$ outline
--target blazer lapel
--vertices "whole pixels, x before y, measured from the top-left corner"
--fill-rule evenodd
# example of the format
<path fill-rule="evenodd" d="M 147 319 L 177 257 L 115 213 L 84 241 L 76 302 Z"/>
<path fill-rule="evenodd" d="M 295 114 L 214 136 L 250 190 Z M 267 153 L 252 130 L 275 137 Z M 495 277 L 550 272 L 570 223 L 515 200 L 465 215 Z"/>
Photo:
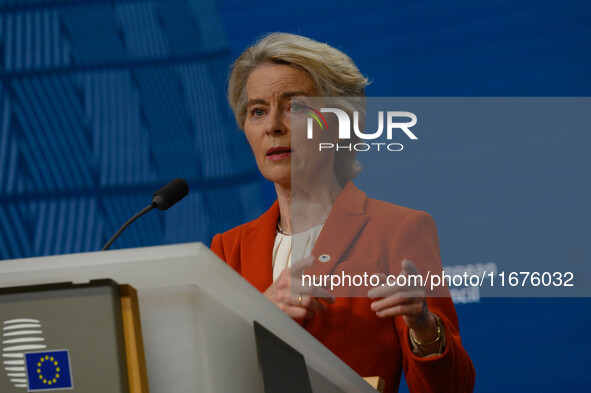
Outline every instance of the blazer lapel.
<path fill-rule="evenodd" d="M 313 249 L 312 253 L 317 259 L 316 263 L 311 267 L 305 270 L 305 274 L 316 275 L 321 275 L 330 274 L 335 268 L 351 244 L 365 225 L 369 217 L 365 213 L 364 207 L 366 198 L 366 194 L 360 191 L 350 180 L 336 199 L 322 231 L 319 236 L 316 244 Z"/>
<path fill-rule="evenodd" d="M 259 290 L 260 292 L 264 292 L 273 282 L 272 257 L 274 241 L 276 234 L 276 227 L 279 216 L 279 211 L 278 202 L 275 201 L 271 208 L 247 227 L 243 235 L 241 251 L 241 267 L 243 277 Z"/>
<path fill-rule="evenodd" d="M 330 260 L 326 262 L 317 262 L 305 271 L 306 274 L 319 275 L 331 274 L 349 247 L 367 222 L 368 218 L 364 209 L 366 196 L 350 180 L 335 201 L 322 231 L 311 253 L 317 258 L 324 255 L 330 256 Z M 276 234 L 276 227 L 279 216 L 279 207 L 276 200 L 271 208 L 246 228 L 241 243 L 241 267 L 243 277 L 263 293 L 273 282 L 272 260 L 273 247 Z"/>

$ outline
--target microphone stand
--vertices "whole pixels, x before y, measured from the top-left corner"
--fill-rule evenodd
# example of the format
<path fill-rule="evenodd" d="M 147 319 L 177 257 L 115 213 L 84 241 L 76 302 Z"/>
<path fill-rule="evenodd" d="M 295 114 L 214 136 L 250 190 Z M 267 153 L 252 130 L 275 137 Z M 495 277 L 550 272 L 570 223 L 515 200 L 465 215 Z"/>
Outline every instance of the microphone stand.
<path fill-rule="evenodd" d="M 101 251 L 107 250 L 112 244 L 128 226 L 140 217 L 149 212 L 155 208 L 162 210 L 166 210 L 181 200 L 188 194 L 189 190 L 187 183 L 182 179 L 178 178 L 173 180 L 154 194 L 152 198 L 152 203 L 136 214 L 123 224 L 113 236 L 103 247 Z"/>
<path fill-rule="evenodd" d="M 139 212 L 137 213 L 122 225 L 119 229 L 106 244 L 102 247 L 101 251 L 107 250 L 112 244 L 121 234 L 128 226 L 140 217 L 149 212 L 156 207 L 157 203 L 153 202 L 147 206 Z"/>

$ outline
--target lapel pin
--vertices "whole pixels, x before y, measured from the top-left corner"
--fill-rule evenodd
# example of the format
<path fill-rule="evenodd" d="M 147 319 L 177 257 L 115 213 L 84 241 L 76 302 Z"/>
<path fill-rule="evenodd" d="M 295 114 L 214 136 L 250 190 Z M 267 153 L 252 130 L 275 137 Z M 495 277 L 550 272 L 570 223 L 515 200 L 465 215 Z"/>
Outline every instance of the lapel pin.
<path fill-rule="evenodd" d="M 326 263 L 330 261 L 331 259 L 330 255 L 327 254 L 323 254 L 319 256 L 318 260 L 323 263 Z"/>

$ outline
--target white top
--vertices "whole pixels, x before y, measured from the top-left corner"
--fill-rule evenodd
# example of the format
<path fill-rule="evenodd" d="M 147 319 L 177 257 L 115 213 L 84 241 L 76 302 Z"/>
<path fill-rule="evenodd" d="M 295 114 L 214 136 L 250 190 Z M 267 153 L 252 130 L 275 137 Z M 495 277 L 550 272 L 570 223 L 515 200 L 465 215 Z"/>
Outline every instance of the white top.
<path fill-rule="evenodd" d="M 276 280 L 284 269 L 291 266 L 293 260 L 297 261 L 311 255 L 312 251 L 324 224 L 323 223 L 311 228 L 307 231 L 291 235 L 287 235 L 277 231 L 273 249 L 273 256 L 272 260 L 273 270 L 273 281 Z"/>

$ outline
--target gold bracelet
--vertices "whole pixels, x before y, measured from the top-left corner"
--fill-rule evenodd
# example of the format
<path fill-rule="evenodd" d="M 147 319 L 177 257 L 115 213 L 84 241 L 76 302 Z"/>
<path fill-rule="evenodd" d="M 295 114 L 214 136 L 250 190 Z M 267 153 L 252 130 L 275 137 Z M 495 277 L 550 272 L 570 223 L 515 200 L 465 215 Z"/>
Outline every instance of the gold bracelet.
<path fill-rule="evenodd" d="M 437 329 L 437 337 L 431 341 L 430 342 L 422 343 L 417 340 L 416 339 L 413 334 L 412 329 L 409 329 L 409 334 L 411 339 L 416 345 L 421 346 L 428 346 L 437 343 L 441 338 L 441 327 L 438 321 L 436 319 Z"/>

